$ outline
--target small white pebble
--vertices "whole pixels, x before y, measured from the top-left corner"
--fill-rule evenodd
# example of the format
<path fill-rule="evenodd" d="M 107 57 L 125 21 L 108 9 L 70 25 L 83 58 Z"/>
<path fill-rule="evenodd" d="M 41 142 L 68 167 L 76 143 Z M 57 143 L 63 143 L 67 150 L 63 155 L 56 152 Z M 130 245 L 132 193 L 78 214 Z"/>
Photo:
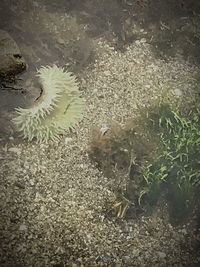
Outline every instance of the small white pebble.
<path fill-rule="evenodd" d="M 40 192 L 36 192 L 35 199 L 37 201 L 39 201 L 41 197 L 42 196 L 38 193 Z"/>
<path fill-rule="evenodd" d="M 140 43 L 146 43 L 146 38 L 142 38 L 140 41 Z"/>
<path fill-rule="evenodd" d="M 100 129 L 101 134 L 104 135 L 111 127 L 111 125 L 107 124 L 103 124 L 101 128 Z"/>
<path fill-rule="evenodd" d="M 12 147 L 7 150 L 10 152 L 16 153 L 18 156 L 21 154 L 21 149 L 20 149 L 16 147 Z"/>
<path fill-rule="evenodd" d="M 182 96 L 182 91 L 180 89 L 176 88 L 173 92 L 175 96 L 180 97 Z"/>
<path fill-rule="evenodd" d="M 187 234 L 187 230 L 186 229 L 182 229 L 179 231 L 185 235 Z"/>
<path fill-rule="evenodd" d="M 73 139 L 68 137 L 65 138 L 65 143 L 66 145 L 73 141 Z"/>
<path fill-rule="evenodd" d="M 27 231 L 27 226 L 25 224 L 21 224 L 19 228 L 20 231 Z"/>
<path fill-rule="evenodd" d="M 162 259 L 164 259 L 166 257 L 166 253 L 162 252 L 158 252 L 158 256 Z"/>
<path fill-rule="evenodd" d="M 107 77 L 108 76 L 111 74 L 110 71 L 106 70 L 105 69 L 104 73 Z"/>
<path fill-rule="evenodd" d="M 34 181 L 31 179 L 30 178 L 29 182 L 31 186 L 34 186 Z"/>

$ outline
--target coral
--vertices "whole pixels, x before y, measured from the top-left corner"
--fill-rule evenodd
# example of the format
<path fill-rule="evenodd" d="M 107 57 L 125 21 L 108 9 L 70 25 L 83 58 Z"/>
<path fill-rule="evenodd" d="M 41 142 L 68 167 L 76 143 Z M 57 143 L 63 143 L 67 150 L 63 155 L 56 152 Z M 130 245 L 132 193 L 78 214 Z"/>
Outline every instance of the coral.
<path fill-rule="evenodd" d="M 13 121 L 18 131 L 22 133 L 22 136 L 30 141 L 34 138 L 36 138 L 37 142 L 46 142 L 49 140 L 55 141 L 59 139 L 59 135 L 64 133 L 71 128 L 73 128 L 82 117 L 84 106 L 84 102 L 80 95 L 78 88 L 78 83 L 72 73 L 53 65 L 53 67 L 48 66 L 46 67 L 41 67 L 37 74 L 42 87 L 42 93 L 38 100 L 31 108 L 25 109 L 20 107 L 16 109 L 16 116 Z"/>

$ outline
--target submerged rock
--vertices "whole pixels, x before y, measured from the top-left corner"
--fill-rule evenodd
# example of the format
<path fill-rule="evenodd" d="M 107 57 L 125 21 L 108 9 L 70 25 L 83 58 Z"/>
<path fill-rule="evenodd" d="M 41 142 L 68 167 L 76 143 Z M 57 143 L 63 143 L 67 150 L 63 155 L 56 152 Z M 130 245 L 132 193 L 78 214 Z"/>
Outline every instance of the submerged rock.
<path fill-rule="evenodd" d="M 26 69 L 26 65 L 25 61 L 17 44 L 14 40 L 6 31 L 0 30 L 0 63 L 1 61 L 0 68 L 0 77 L 4 77 L 8 75 L 15 75 L 20 73 Z"/>

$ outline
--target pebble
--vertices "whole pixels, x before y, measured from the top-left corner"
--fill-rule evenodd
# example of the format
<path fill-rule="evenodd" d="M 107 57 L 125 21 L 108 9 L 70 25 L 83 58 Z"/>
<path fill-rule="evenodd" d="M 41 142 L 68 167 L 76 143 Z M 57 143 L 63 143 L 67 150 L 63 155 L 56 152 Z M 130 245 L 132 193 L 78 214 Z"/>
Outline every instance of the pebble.
<path fill-rule="evenodd" d="M 104 71 L 104 74 L 107 76 L 111 75 L 110 71 Z"/>
<path fill-rule="evenodd" d="M 104 135 L 111 127 L 111 125 L 107 124 L 103 124 L 101 128 L 100 129 L 101 134 Z"/>
<path fill-rule="evenodd" d="M 185 236 L 187 234 L 187 230 L 186 229 L 183 229 L 179 230 L 179 232 L 184 234 Z"/>
<path fill-rule="evenodd" d="M 182 96 L 182 91 L 180 89 L 176 88 L 176 90 L 175 88 L 173 92 L 175 96 L 180 97 Z"/>
<path fill-rule="evenodd" d="M 73 139 L 68 137 L 66 137 L 65 140 L 65 145 L 66 145 L 73 141 Z"/>
<path fill-rule="evenodd" d="M 140 41 L 140 43 L 146 43 L 147 42 L 146 38 L 142 38 Z"/>
<path fill-rule="evenodd" d="M 7 150 L 10 152 L 16 153 L 18 156 L 21 154 L 21 149 L 20 149 L 16 147 L 12 147 Z"/>
<path fill-rule="evenodd" d="M 140 43 L 140 40 L 136 40 L 135 43 L 137 45 L 141 44 Z"/>
<path fill-rule="evenodd" d="M 19 228 L 20 231 L 27 231 L 27 226 L 25 224 L 21 224 Z"/>
<path fill-rule="evenodd" d="M 166 253 L 162 252 L 158 252 L 158 256 L 162 259 L 166 258 Z"/>
<path fill-rule="evenodd" d="M 34 186 L 35 182 L 34 184 L 34 180 L 30 179 L 29 182 L 31 186 Z"/>

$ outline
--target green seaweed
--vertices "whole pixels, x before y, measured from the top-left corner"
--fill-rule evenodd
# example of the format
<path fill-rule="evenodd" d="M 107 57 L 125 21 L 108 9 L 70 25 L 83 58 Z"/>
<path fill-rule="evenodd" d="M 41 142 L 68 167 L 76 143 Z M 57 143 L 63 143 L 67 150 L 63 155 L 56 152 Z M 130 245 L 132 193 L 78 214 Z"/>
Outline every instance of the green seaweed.
<path fill-rule="evenodd" d="M 146 184 L 146 192 L 152 204 L 155 204 L 159 197 L 162 188 L 166 188 L 168 199 L 171 203 L 170 208 L 171 216 L 177 215 L 177 217 L 182 217 L 186 213 L 190 211 L 194 198 L 196 192 L 200 185 L 200 131 L 200 113 L 197 107 L 188 117 L 184 117 L 179 111 L 174 111 L 167 103 L 160 103 L 159 106 L 155 107 L 148 112 L 147 119 L 147 123 L 151 132 L 159 136 L 160 142 L 160 152 L 156 159 L 148 165 L 141 168 Z"/>

